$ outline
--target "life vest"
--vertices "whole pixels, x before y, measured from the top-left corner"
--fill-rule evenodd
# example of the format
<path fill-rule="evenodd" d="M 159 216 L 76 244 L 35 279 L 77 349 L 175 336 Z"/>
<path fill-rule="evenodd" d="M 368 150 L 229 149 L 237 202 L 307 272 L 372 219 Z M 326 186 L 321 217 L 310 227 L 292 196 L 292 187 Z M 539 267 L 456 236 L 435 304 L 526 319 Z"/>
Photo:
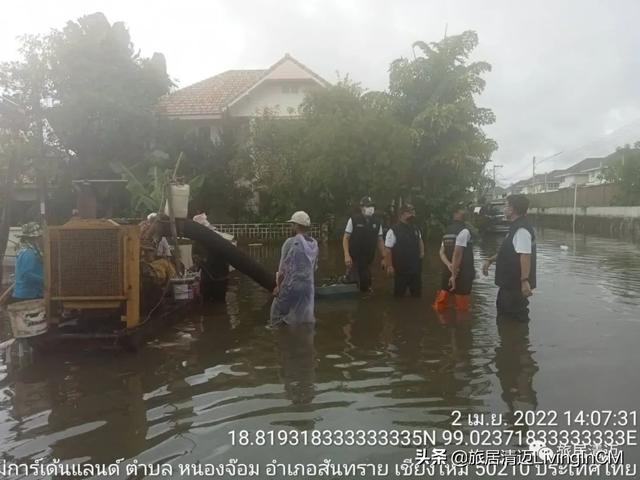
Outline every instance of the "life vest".
<path fill-rule="evenodd" d="M 400 222 L 391 228 L 396 238 L 396 242 L 392 250 L 392 261 L 395 271 L 400 274 L 412 274 L 421 272 L 422 265 L 422 261 L 420 257 L 420 249 L 421 235 L 420 230 L 417 226 Z"/>
<path fill-rule="evenodd" d="M 374 259 L 378 241 L 381 224 L 380 218 L 375 215 L 367 217 L 362 214 L 355 214 L 351 218 L 353 229 L 349 239 L 349 247 L 350 255 L 356 262 L 370 263 Z"/>
<path fill-rule="evenodd" d="M 467 229 L 470 231 L 469 227 L 463 222 L 459 221 L 455 221 L 450 225 L 448 226 L 442 240 L 446 257 L 451 262 L 453 258 L 453 254 L 455 247 L 457 237 L 463 229 Z M 460 266 L 459 278 L 469 278 L 473 279 L 475 276 L 473 249 L 473 239 L 471 236 L 465 248 L 464 247 L 462 260 Z M 450 274 L 448 268 L 444 266 L 445 273 Z"/>
<path fill-rule="evenodd" d="M 532 242 L 531 263 L 529 278 L 529 283 L 532 289 L 536 287 L 536 274 L 537 252 L 535 232 L 533 228 L 526 217 L 520 217 L 512 222 L 508 233 L 500 247 L 496 261 L 496 267 L 495 284 L 500 287 L 511 289 L 520 289 L 521 283 L 521 278 L 520 255 L 515 250 L 513 243 L 513 239 L 516 233 L 520 228 L 524 228 L 530 233 Z"/>

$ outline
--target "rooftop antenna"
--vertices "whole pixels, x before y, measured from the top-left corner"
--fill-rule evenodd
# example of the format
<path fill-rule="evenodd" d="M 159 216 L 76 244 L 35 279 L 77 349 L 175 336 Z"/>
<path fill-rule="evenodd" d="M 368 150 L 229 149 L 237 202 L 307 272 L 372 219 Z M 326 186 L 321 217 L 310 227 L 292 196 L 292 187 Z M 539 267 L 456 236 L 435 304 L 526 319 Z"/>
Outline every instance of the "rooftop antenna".
<path fill-rule="evenodd" d="M 444 35 L 443 39 L 446 39 L 447 37 L 448 23 L 449 22 L 445 23 Z"/>

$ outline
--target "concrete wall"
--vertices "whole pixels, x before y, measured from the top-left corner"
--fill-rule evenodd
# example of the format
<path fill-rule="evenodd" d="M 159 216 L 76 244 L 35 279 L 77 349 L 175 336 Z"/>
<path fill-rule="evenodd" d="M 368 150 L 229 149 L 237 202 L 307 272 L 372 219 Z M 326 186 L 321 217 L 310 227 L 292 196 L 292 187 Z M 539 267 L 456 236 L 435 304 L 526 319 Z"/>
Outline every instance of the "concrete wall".
<path fill-rule="evenodd" d="M 619 186 L 614 184 L 604 184 L 592 186 L 579 186 L 577 192 L 577 206 L 582 207 L 607 207 L 611 205 L 619 192 Z M 557 207 L 573 207 L 574 201 L 574 188 L 570 187 L 551 192 L 542 193 L 529 196 L 532 207 L 544 208 Z"/>
<path fill-rule="evenodd" d="M 583 234 L 590 234 L 620 239 L 636 243 L 640 243 L 640 217 L 621 217 L 576 215 L 576 232 Z M 572 216 L 555 214 L 538 214 L 532 213 L 531 216 L 536 228 L 553 228 L 572 231 Z"/>
<path fill-rule="evenodd" d="M 623 218 L 636 219 L 640 218 L 640 206 L 632 206 L 628 207 L 616 206 L 611 206 L 609 207 L 580 207 L 576 208 L 576 217 L 580 216 L 616 218 Z M 531 208 L 529 212 L 532 214 L 573 216 L 573 207 L 551 207 L 547 208 Z"/>

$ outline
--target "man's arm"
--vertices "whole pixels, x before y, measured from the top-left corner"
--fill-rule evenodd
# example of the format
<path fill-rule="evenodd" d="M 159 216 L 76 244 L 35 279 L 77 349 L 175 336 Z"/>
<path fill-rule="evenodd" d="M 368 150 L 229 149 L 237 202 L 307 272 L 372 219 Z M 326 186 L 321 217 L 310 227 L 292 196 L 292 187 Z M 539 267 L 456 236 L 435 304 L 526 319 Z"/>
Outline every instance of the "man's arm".
<path fill-rule="evenodd" d="M 384 250 L 384 261 L 386 268 L 387 273 L 392 274 L 394 271 L 392 261 L 392 252 L 391 248 L 385 247 Z"/>
<path fill-rule="evenodd" d="M 352 258 L 350 255 L 349 243 L 351 235 L 353 232 L 353 221 L 350 217 L 345 227 L 342 243 L 344 258 L 345 265 L 348 269 L 352 266 L 353 262 Z"/>
<path fill-rule="evenodd" d="M 529 278 L 531 266 L 531 254 L 524 254 L 520 254 L 521 280 L 521 288 L 522 294 L 526 297 L 531 296 L 532 294 Z"/>
<path fill-rule="evenodd" d="M 384 263 L 387 274 L 393 274 L 394 272 L 393 264 L 392 259 L 392 248 L 394 247 L 396 240 L 395 235 L 392 229 L 389 229 L 384 244 Z"/>
<path fill-rule="evenodd" d="M 446 255 L 444 245 L 442 242 L 439 251 L 439 256 L 444 265 L 450 270 L 452 269 L 452 265 Z"/>
<path fill-rule="evenodd" d="M 343 236 L 342 244 L 344 256 L 345 264 L 349 268 L 352 264 L 352 259 L 349 252 L 349 246 L 350 234 L 345 232 Z"/>
<path fill-rule="evenodd" d="M 452 261 L 452 272 L 456 277 L 459 272 L 463 256 L 464 248 L 466 247 L 456 245 L 453 252 Z"/>
<path fill-rule="evenodd" d="M 488 276 L 488 271 L 491 264 L 495 262 L 497 257 L 497 254 L 487 258 L 483 263 L 482 269 L 484 276 Z"/>

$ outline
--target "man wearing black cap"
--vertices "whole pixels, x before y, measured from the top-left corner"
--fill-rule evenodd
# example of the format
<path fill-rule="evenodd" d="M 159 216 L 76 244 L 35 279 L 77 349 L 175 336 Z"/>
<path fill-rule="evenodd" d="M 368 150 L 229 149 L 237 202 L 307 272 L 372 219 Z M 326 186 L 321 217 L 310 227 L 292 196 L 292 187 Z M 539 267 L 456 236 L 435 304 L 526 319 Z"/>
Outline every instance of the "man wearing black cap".
<path fill-rule="evenodd" d="M 412 297 L 420 297 L 422 288 L 422 260 L 424 256 L 424 245 L 420 229 L 414 224 L 415 216 L 415 210 L 412 205 L 406 204 L 399 211 L 399 222 L 388 230 L 385 242 L 385 265 L 388 274 L 394 274 L 394 295 L 400 297 L 404 296 L 408 288 Z"/>
<path fill-rule="evenodd" d="M 370 196 L 364 196 L 360 202 L 360 213 L 350 217 L 347 223 L 343 237 L 343 248 L 345 263 L 348 269 L 355 269 L 358 275 L 359 287 L 362 292 L 369 292 L 371 288 L 371 275 L 370 266 L 374 259 L 376 248 L 380 251 L 381 257 L 384 258 L 384 249 L 382 223 L 380 219 L 375 213 L 375 205 Z"/>

